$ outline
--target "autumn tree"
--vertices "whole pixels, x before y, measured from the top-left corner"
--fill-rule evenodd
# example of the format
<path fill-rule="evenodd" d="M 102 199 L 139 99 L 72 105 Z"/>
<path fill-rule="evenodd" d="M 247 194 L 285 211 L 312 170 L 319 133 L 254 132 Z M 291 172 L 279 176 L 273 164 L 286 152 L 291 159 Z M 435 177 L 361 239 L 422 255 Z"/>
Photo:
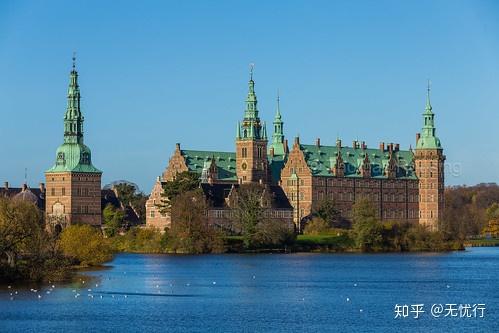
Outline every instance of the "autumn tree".
<path fill-rule="evenodd" d="M 102 235 L 99 230 L 89 225 L 71 225 L 64 229 L 60 235 L 59 244 L 60 247 L 65 256 L 72 258 L 74 262 L 82 266 L 93 266 L 101 264 L 112 259 L 112 252 L 110 247 Z"/>
<path fill-rule="evenodd" d="M 171 208 L 171 212 L 172 220 L 170 229 L 167 232 L 167 241 L 168 245 L 173 251 L 183 253 L 198 253 L 223 252 L 224 248 L 223 238 L 223 234 L 208 223 L 206 215 L 207 209 L 207 204 L 204 195 L 200 189 L 197 189 L 177 194 Z"/>
<path fill-rule="evenodd" d="M 20 200 L 4 198 L 0 198 L 0 254 L 6 257 L 9 266 L 14 267 L 18 256 L 23 253 L 30 252 L 32 242 L 38 237 L 42 231 L 42 216 L 39 210 L 33 203 Z"/>
<path fill-rule="evenodd" d="M 190 171 L 186 171 L 177 174 L 174 179 L 166 182 L 163 186 L 163 193 L 161 194 L 162 198 L 161 202 L 158 206 L 161 213 L 164 214 L 171 213 L 172 208 L 176 199 L 179 195 L 199 188 L 200 182 L 198 174 Z"/>

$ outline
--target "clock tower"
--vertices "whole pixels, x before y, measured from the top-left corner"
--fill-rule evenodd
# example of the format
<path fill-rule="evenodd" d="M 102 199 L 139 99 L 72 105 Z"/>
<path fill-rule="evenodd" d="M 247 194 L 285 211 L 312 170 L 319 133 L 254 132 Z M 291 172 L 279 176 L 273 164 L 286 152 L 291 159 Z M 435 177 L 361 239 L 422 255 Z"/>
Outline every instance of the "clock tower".
<path fill-rule="evenodd" d="M 236 170 L 238 181 L 242 183 L 261 182 L 266 183 L 270 180 L 269 165 L 267 155 L 267 135 L 265 123 L 260 121 L 257 106 L 257 99 L 254 88 L 255 84 L 253 80 L 253 68 L 252 66 L 250 72 L 249 89 L 246 101 L 246 108 L 242 122 L 238 122 L 236 137 Z"/>

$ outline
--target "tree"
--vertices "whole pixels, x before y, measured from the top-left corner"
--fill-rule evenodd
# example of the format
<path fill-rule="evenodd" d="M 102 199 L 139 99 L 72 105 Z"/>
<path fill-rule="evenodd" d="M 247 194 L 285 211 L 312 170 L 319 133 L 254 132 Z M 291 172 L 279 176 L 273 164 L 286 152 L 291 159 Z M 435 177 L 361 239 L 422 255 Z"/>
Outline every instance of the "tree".
<path fill-rule="evenodd" d="M 30 252 L 31 248 L 30 244 L 42 233 L 42 217 L 40 212 L 36 206 L 30 202 L 14 199 L 0 198 L 0 255 L 4 255 L 7 257 L 8 265 L 13 268 L 16 264 L 16 258 L 24 252 Z"/>
<path fill-rule="evenodd" d="M 263 220 L 257 224 L 256 232 L 252 240 L 253 244 L 262 247 L 288 246 L 292 244 L 295 240 L 296 236 L 293 230 L 289 229 L 287 225 L 280 221 L 274 220 Z"/>
<path fill-rule="evenodd" d="M 138 190 L 135 186 L 128 183 L 119 183 L 114 186 L 114 190 L 116 191 L 118 198 L 124 206 L 129 206 L 134 209 L 140 219 L 145 223 L 145 202 L 147 201 L 147 197 L 142 192 L 138 192 Z"/>
<path fill-rule="evenodd" d="M 346 222 L 342 217 L 340 211 L 336 207 L 336 205 L 334 201 L 326 198 L 326 199 L 321 200 L 313 205 L 312 210 L 313 211 L 312 215 L 321 219 L 326 222 L 329 228 L 346 226 Z"/>
<path fill-rule="evenodd" d="M 93 266 L 101 264 L 112 259 L 112 254 L 111 249 L 102 235 L 96 228 L 88 225 L 71 225 L 64 229 L 60 235 L 59 244 L 62 251 L 65 255 L 73 259 L 77 263 L 82 266 Z"/>
<path fill-rule="evenodd" d="M 376 217 L 376 210 L 368 200 L 364 198 L 356 202 L 352 207 L 353 219 L 353 230 L 357 246 L 363 251 L 369 252 L 378 249 L 382 246 L 383 239 L 382 235 L 383 227 Z"/>
<path fill-rule="evenodd" d="M 263 185 L 251 183 L 249 184 L 244 184 L 239 186 L 234 204 L 234 208 L 236 213 L 235 224 L 239 226 L 245 247 L 250 247 L 254 245 L 257 232 L 257 225 L 265 221 L 264 208 L 262 205 L 262 194 L 264 189 Z"/>
<path fill-rule="evenodd" d="M 329 224 L 323 218 L 319 217 L 313 217 L 307 224 L 305 227 L 304 232 L 305 235 L 318 235 L 327 233 L 331 228 Z"/>
<path fill-rule="evenodd" d="M 103 227 L 106 237 L 111 237 L 115 236 L 122 227 L 125 221 L 125 213 L 120 209 L 115 208 L 112 204 L 108 204 L 103 211 L 103 222 L 104 226 Z"/>
<path fill-rule="evenodd" d="M 208 225 L 206 217 L 207 205 L 204 195 L 200 189 L 196 189 L 180 194 L 176 196 L 171 209 L 172 219 L 171 228 L 167 231 L 168 245 L 173 251 L 183 253 L 198 253 L 223 252 L 224 248 L 223 239 L 223 234 L 212 226 Z"/>
<path fill-rule="evenodd" d="M 186 171 L 180 173 L 176 175 L 174 179 L 165 183 L 163 187 L 162 199 L 160 204 L 158 204 L 159 210 L 163 214 L 171 213 L 172 206 L 174 205 L 175 200 L 180 194 L 197 189 L 200 183 L 199 176 L 198 174 L 190 171 Z"/>

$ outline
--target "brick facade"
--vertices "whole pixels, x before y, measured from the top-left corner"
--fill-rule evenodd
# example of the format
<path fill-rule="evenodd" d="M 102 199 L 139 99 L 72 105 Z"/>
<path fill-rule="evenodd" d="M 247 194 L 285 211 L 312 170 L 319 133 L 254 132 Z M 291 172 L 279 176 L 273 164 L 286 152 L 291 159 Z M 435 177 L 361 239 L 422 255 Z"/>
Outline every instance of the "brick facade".
<path fill-rule="evenodd" d="M 63 228 L 68 225 L 75 224 L 88 224 L 96 226 L 100 226 L 102 222 L 101 209 L 101 175 L 96 173 L 82 173 L 62 172 L 60 173 L 46 173 L 46 219 L 48 228 Z"/>

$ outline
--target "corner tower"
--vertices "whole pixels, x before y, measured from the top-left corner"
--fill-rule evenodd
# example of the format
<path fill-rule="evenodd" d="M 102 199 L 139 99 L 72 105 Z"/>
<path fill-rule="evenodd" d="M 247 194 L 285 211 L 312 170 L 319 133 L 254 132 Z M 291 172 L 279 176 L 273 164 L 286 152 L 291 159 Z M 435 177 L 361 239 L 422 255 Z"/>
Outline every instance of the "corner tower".
<path fill-rule="evenodd" d="M 78 82 L 78 73 L 75 67 L 75 57 L 73 57 L 73 67 L 70 73 L 70 79 L 67 100 L 67 107 L 64 119 L 64 142 L 57 150 L 55 164 L 45 172 L 46 182 L 46 220 L 47 226 L 50 230 L 58 232 L 68 225 L 75 224 L 87 224 L 101 226 L 101 178 L 102 172 L 92 165 L 91 151 L 84 143 L 83 127 L 84 119 L 80 109 L 80 92 Z"/>
<path fill-rule="evenodd" d="M 435 115 L 432 110 L 430 99 L 430 87 L 428 83 L 426 106 L 423 115 L 423 122 L 422 132 L 417 134 L 416 138 L 415 161 L 415 167 L 416 173 L 419 179 L 419 223 L 426 226 L 431 230 L 437 230 L 439 220 L 443 219 L 444 197 L 444 164 L 445 158 L 440 141 L 436 135 L 436 130 L 434 120 Z"/>
<path fill-rule="evenodd" d="M 258 114 L 257 103 L 257 99 L 254 88 L 253 73 L 253 68 L 252 66 L 250 72 L 249 89 L 246 101 L 246 108 L 242 122 L 238 123 L 236 135 L 236 170 L 238 181 L 243 183 L 258 182 L 262 181 L 266 184 L 269 180 L 269 169 L 267 157 L 267 135 L 265 123 L 261 122 Z"/>

